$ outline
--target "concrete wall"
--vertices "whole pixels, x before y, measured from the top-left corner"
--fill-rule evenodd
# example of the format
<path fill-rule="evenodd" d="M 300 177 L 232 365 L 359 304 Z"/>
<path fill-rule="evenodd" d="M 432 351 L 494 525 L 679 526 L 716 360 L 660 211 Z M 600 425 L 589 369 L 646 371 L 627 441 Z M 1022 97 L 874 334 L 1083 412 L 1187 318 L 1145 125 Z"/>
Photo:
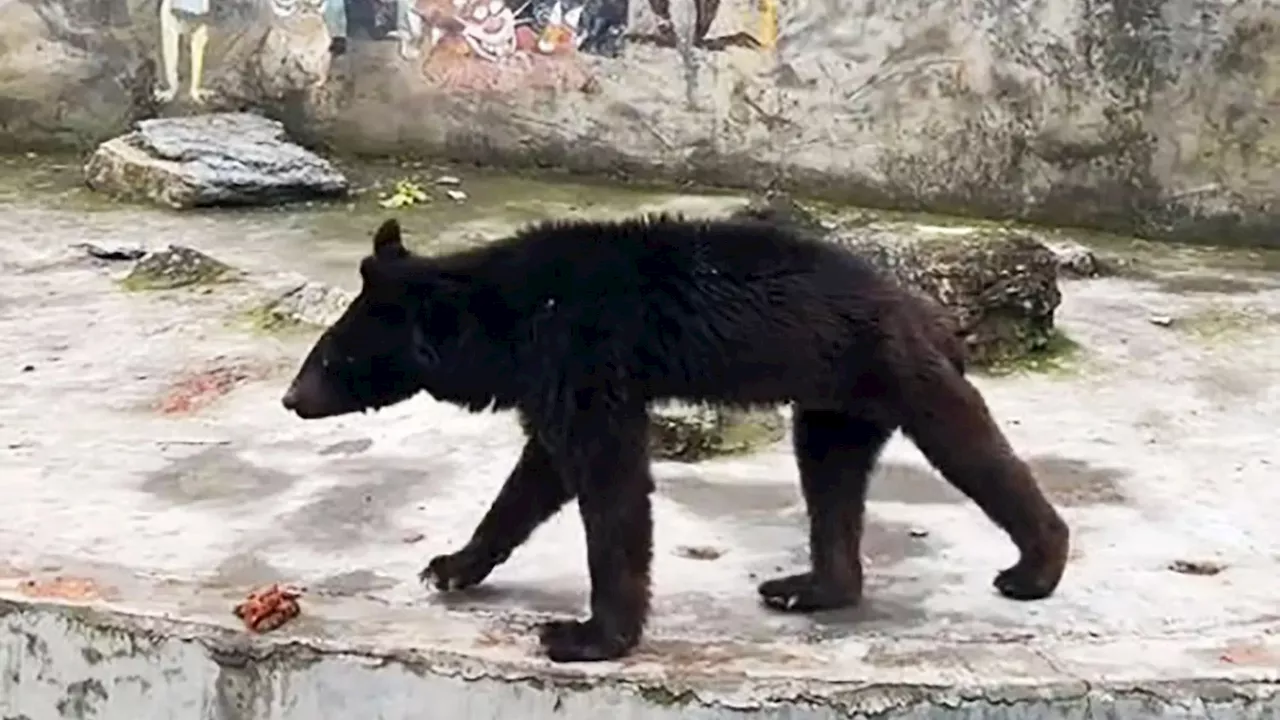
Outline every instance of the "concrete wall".
<path fill-rule="evenodd" d="M 1280 131 L 1271 121 L 1280 105 L 1280 6 L 1270 0 L 504 0 L 287 0 L 0 0 L 0 134 L 12 144 L 93 141 L 124 129 L 131 118 L 212 108 L 259 106 L 292 123 L 300 133 L 342 149 L 379 153 L 428 153 L 468 159 L 758 186 L 773 183 L 871 205 L 1007 216 L 1116 228 L 1153 236 L 1279 243 Z M 189 50 L 203 64 L 194 92 Z"/>
<path fill-rule="evenodd" d="M 990 688 L 864 684 L 830 687 L 795 680 L 780 688 L 729 677 L 704 688 L 698 681 L 677 675 L 654 684 L 569 672 L 539 676 L 433 653 L 346 648 L 305 641 L 254 640 L 212 627 L 71 607 L 0 601 L 0 717 L 9 720 L 551 720 L 835 720 L 843 718 L 898 718 L 906 720 L 1054 720 L 1065 718 L 1123 718 L 1127 720 L 1166 720 L 1270 718 L 1280 711 L 1275 682 L 1210 680 L 1160 683 L 1070 681 L 1050 684 L 1019 682 Z"/>

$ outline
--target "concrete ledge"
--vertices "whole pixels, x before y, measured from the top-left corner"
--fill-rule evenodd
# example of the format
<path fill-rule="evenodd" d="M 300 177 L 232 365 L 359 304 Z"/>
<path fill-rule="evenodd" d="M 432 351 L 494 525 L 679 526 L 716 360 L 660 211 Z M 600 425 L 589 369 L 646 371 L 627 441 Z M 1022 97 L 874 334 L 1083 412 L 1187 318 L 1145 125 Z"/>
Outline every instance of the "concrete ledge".
<path fill-rule="evenodd" d="M 628 661 L 584 667 L 550 667 L 532 656 L 504 661 L 492 656 L 509 642 L 483 633 L 469 653 L 448 647 L 395 647 L 296 634 L 251 637 L 217 624 L 130 613 L 108 608 L 0 599 L 0 716 L 10 719 L 89 718 L 109 720 L 425 718 L 455 720 L 618 717 L 633 720 L 680 718 L 888 718 L 972 719 L 1013 718 L 1262 718 L 1280 713 L 1280 686 L 1275 663 L 1280 644 L 1265 634 L 1276 628 L 1239 629 L 1242 636 L 1252 636 L 1250 657 L 1262 661 L 1258 667 L 1187 667 L 1187 656 L 1217 658 L 1223 639 L 1199 637 L 1046 646 L 1023 642 L 945 646 L 918 640 L 878 648 L 853 643 L 872 654 L 891 653 L 902 666 L 874 671 L 866 661 L 848 657 L 849 642 L 807 655 L 841 680 L 806 678 L 803 667 L 762 668 L 761 657 L 782 650 L 757 646 L 753 652 L 693 643 L 680 652 L 668 641 Z M 1171 671 L 1180 662 L 1183 679 Z"/>

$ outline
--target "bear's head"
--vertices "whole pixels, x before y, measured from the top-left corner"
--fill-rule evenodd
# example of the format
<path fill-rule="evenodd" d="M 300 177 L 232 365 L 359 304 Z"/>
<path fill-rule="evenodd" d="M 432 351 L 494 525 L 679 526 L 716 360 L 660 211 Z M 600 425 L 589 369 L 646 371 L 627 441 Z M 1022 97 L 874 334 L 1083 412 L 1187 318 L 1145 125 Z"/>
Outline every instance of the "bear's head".
<path fill-rule="evenodd" d="M 438 358 L 425 335 L 423 316 L 429 288 L 423 284 L 418 268 L 422 263 L 403 246 L 399 223 L 393 219 L 385 221 L 374 234 L 373 253 L 360 261 L 361 290 L 334 324 L 325 330 L 307 355 L 282 400 L 284 407 L 304 419 L 315 419 L 380 408 L 407 400 L 423 388 L 422 376 Z"/>

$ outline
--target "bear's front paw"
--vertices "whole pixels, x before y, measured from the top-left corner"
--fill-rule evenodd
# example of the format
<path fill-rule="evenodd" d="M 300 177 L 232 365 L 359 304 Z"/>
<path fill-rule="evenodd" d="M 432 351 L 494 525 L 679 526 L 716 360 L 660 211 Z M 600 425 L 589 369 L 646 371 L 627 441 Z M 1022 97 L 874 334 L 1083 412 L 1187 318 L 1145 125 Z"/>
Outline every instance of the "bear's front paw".
<path fill-rule="evenodd" d="M 1007 598 L 1023 601 L 1031 601 L 1045 598 L 1052 594 L 1057 586 L 1060 573 L 1036 564 L 1020 562 L 998 573 L 994 580 L 993 584 L 1000 594 Z"/>
<path fill-rule="evenodd" d="M 581 621 L 553 621 L 542 623 L 537 627 L 541 644 L 548 658 L 554 662 L 595 662 L 617 659 L 626 655 L 637 643 L 620 634 L 605 632 L 595 620 Z"/>
<path fill-rule="evenodd" d="M 419 578 L 422 583 L 444 592 L 463 590 L 474 586 L 483 581 L 496 565 L 488 556 L 469 548 L 465 548 L 453 554 L 437 556 L 419 573 Z"/>
<path fill-rule="evenodd" d="M 857 604 L 860 599 L 860 588 L 840 588 L 821 582 L 811 573 L 802 573 L 772 580 L 760 584 L 758 590 L 764 603 L 774 609 L 788 612 L 805 613 L 840 608 Z"/>

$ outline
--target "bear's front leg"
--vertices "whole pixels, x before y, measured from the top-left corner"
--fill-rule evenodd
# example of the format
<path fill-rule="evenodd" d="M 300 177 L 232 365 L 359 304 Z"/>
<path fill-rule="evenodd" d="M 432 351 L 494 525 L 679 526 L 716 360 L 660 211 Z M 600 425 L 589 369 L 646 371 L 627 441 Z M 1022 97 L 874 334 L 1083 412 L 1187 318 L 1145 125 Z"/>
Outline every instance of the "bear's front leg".
<path fill-rule="evenodd" d="M 609 430 L 612 437 L 575 437 L 562 467 L 576 489 L 586 536 L 591 587 L 590 602 L 591 616 L 584 621 L 552 621 L 540 626 L 540 641 L 548 657 L 555 662 L 614 660 L 629 653 L 640 641 L 649 608 L 649 586 L 652 555 L 652 520 L 650 495 L 654 488 L 647 454 L 647 417 L 642 410 L 639 417 L 586 426 Z"/>
<path fill-rule="evenodd" d="M 421 582 L 443 592 L 466 589 L 482 582 L 496 566 L 507 560 L 511 553 L 528 539 L 534 530 L 558 511 L 570 498 L 569 487 L 554 467 L 546 447 L 534 437 L 530 436 L 517 463 L 497 496 L 465 546 L 455 553 L 435 557 L 419 574 Z"/>

